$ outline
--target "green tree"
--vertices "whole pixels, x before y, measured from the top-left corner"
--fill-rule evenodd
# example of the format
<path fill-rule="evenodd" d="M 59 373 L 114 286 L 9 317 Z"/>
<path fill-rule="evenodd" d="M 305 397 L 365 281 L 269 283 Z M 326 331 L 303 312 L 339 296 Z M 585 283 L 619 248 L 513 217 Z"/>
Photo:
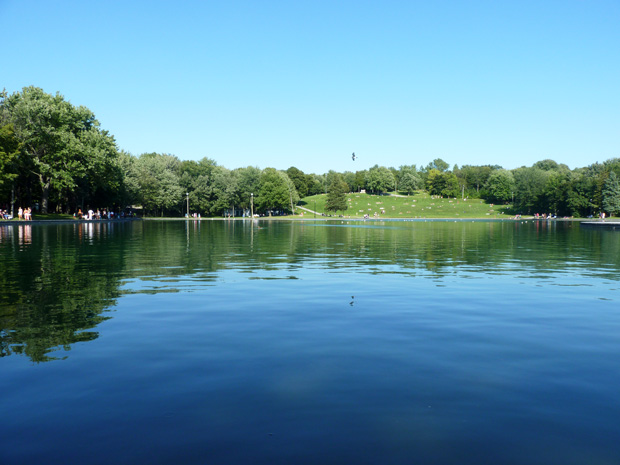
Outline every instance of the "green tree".
<path fill-rule="evenodd" d="M 238 189 L 239 195 L 239 205 L 243 208 L 250 209 L 254 197 L 258 195 L 260 187 L 261 170 L 259 168 L 250 166 L 245 168 L 240 168 L 236 170 L 237 174 Z"/>
<path fill-rule="evenodd" d="M 418 174 L 412 172 L 408 172 L 403 174 L 400 181 L 399 185 L 399 189 L 408 193 L 406 194 L 411 194 L 422 187 L 422 180 Z"/>
<path fill-rule="evenodd" d="M 466 188 L 469 191 L 467 195 L 474 196 L 473 193 L 478 193 L 487 183 L 491 175 L 502 167 L 487 165 L 478 166 L 472 165 L 464 165 L 458 170 L 459 172 L 457 176 L 463 180 Z"/>
<path fill-rule="evenodd" d="M 234 211 L 236 205 L 239 206 L 240 199 L 237 173 L 222 167 L 216 167 L 214 171 L 213 187 L 214 195 L 214 200 L 211 211 L 212 214 L 221 214 L 226 210 L 230 210 Z"/>
<path fill-rule="evenodd" d="M 285 171 L 288 176 L 294 184 L 297 191 L 300 197 L 306 197 L 308 194 L 308 187 L 306 175 L 302 171 L 295 167 L 291 167 Z"/>
<path fill-rule="evenodd" d="M 567 214 L 569 209 L 567 203 L 569 183 L 568 177 L 569 172 L 555 170 L 549 172 L 546 181 L 545 187 L 543 192 L 547 207 L 551 211 L 557 214 L 562 215 Z"/>
<path fill-rule="evenodd" d="M 369 170 L 366 175 L 365 184 L 367 189 L 374 193 L 380 194 L 388 191 L 394 189 L 395 181 L 393 173 L 386 167 L 376 165 Z"/>
<path fill-rule="evenodd" d="M 348 207 L 346 195 L 348 191 L 348 185 L 344 180 L 340 174 L 336 174 L 333 178 L 328 188 L 327 198 L 325 207 L 326 211 L 342 211 L 342 212 L 346 211 Z"/>
<path fill-rule="evenodd" d="M 101 182 L 111 182 L 108 174 L 114 171 L 115 160 L 118 156 L 114 140 L 106 131 L 102 131 L 92 112 L 86 106 L 75 107 L 59 94 L 53 96 L 36 87 L 26 87 L 19 93 L 15 93 L 3 100 L 2 104 L 10 116 L 10 120 L 14 125 L 16 134 L 22 145 L 22 153 L 21 168 L 34 175 L 38 182 L 41 196 L 41 210 L 44 214 L 48 211 L 50 195 L 54 194 L 61 199 L 63 193 L 74 191 L 80 185 L 80 179 L 89 176 L 89 181 L 81 184 L 89 189 L 101 187 Z"/>
<path fill-rule="evenodd" d="M 440 158 L 436 158 L 438 159 L 434 159 L 426 168 L 426 171 L 429 172 L 434 169 L 440 172 L 445 172 L 449 170 L 450 165 L 446 162 Z"/>
<path fill-rule="evenodd" d="M 321 177 L 315 174 L 306 174 L 306 180 L 308 188 L 307 195 L 309 196 L 316 195 L 320 194 L 324 192 L 324 190 L 322 182 Z"/>
<path fill-rule="evenodd" d="M 611 171 L 606 182 L 604 186 L 603 193 L 603 207 L 605 211 L 609 212 L 610 216 L 612 216 L 620 212 L 620 182 L 615 172 Z"/>
<path fill-rule="evenodd" d="M 548 206 L 546 205 L 544 193 L 547 179 L 549 172 L 533 167 L 522 167 L 517 169 L 513 170 L 513 174 L 515 181 L 515 200 L 514 204 L 516 210 L 525 213 L 545 212 Z"/>
<path fill-rule="evenodd" d="M 484 187 L 485 197 L 489 200 L 496 202 L 510 202 L 514 194 L 514 175 L 509 171 L 502 169 L 492 173 L 488 178 Z"/>
<path fill-rule="evenodd" d="M 432 169 L 428 172 L 427 177 L 426 184 L 428 192 L 433 195 L 439 195 L 447 197 L 454 197 L 458 195 L 459 189 L 458 179 L 454 173 L 448 172 L 441 172 L 436 169 Z"/>
<path fill-rule="evenodd" d="M 14 182 L 18 175 L 17 164 L 18 154 L 19 156 L 20 143 L 15 134 L 15 132 L 12 124 L 7 124 L 0 127 L 0 191 L 5 189 Z"/>
<path fill-rule="evenodd" d="M 180 162 L 176 156 L 153 153 L 147 153 L 141 155 L 136 162 L 130 177 L 133 178 L 130 182 L 137 185 L 140 200 L 144 208 L 162 216 L 167 211 L 174 209 L 178 212 L 183 210 L 184 193 L 179 181 L 178 173 Z"/>
<path fill-rule="evenodd" d="M 263 211 L 269 211 L 278 209 L 288 211 L 292 211 L 291 204 L 297 204 L 299 197 L 292 182 L 285 173 L 274 168 L 267 168 L 261 173 L 259 188 L 259 194 L 256 200 L 257 207 Z"/>

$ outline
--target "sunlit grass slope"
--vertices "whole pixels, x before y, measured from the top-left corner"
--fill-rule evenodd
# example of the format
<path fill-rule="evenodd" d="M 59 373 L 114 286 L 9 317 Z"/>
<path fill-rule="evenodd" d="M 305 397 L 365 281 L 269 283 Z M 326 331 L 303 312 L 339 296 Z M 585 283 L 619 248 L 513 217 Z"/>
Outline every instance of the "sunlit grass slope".
<path fill-rule="evenodd" d="M 391 218 L 510 218 L 512 214 L 509 205 L 499 205 L 489 204 L 480 199 L 440 198 L 436 196 L 432 196 L 425 192 L 420 191 L 408 196 L 384 195 L 374 195 L 359 193 L 351 193 L 347 195 L 348 209 L 344 212 L 337 212 L 337 215 L 343 214 L 348 217 L 363 217 L 366 213 L 370 217 Z M 300 203 L 301 206 L 319 213 L 325 213 L 326 194 L 305 197 Z M 314 215 L 306 211 L 303 216 Z"/>

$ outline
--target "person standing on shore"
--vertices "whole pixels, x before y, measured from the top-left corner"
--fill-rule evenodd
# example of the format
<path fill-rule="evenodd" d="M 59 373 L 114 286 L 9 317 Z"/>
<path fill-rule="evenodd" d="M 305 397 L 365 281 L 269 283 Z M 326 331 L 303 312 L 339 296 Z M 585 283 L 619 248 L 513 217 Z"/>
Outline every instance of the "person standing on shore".
<path fill-rule="evenodd" d="M 22 220 L 23 218 L 23 211 L 22 207 L 19 207 L 18 212 L 18 220 Z"/>

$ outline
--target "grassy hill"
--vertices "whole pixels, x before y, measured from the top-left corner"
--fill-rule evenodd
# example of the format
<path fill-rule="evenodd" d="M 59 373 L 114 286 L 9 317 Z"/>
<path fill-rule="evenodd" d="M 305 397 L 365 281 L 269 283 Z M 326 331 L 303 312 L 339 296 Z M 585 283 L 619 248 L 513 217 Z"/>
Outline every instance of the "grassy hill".
<path fill-rule="evenodd" d="M 497 205 L 489 204 L 480 199 L 440 198 L 436 196 L 432 196 L 422 190 L 410 196 L 389 194 L 385 195 L 374 195 L 359 193 L 351 193 L 346 196 L 349 207 L 345 212 L 337 212 L 336 216 L 342 214 L 347 217 L 360 218 L 367 214 L 372 218 L 464 218 L 509 218 L 513 216 L 510 205 Z M 299 205 L 320 214 L 325 212 L 326 194 L 307 197 L 301 200 Z M 304 211 L 304 216 L 314 215 L 308 211 Z M 297 213 L 304 210 L 299 209 Z"/>

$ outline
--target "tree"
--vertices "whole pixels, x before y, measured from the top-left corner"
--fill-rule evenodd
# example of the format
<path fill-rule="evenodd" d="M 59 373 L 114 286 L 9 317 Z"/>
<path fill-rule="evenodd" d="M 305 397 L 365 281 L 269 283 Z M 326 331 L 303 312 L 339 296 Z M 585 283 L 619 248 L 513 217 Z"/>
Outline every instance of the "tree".
<path fill-rule="evenodd" d="M 285 171 L 288 176 L 294 184 L 297 191 L 300 197 L 306 197 L 308 194 L 308 187 L 306 175 L 302 171 L 295 167 L 291 167 Z"/>
<path fill-rule="evenodd" d="M 17 161 L 20 147 L 20 143 L 15 134 L 14 128 L 12 124 L 7 124 L 0 127 L 0 190 L 13 183 L 13 182 L 18 175 L 17 168 Z"/>
<path fill-rule="evenodd" d="M 306 174 L 306 180 L 308 188 L 307 196 L 317 195 L 323 193 L 324 191 L 322 182 L 321 177 L 315 174 Z"/>
<path fill-rule="evenodd" d="M 130 176 L 133 178 L 131 182 L 138 186 L 139 198 L 144 208 L 153 211 L 157 214 L 158 210 L 162 217 L 165 210 L 170 210 L 176 207 L 182 210 L 182 202 L 185 194 L 179 183 L 178 171 L 180 162 L 176 156 L 153 153 L 148 153 L 140 155 L 135 164 L 134 169 Z"/>
<path fill-rule="evenodd" d="M 544 212 L 547 208 L 544 196 L 544 190 L 549 172 L 533 167 L 523 167 L 513 170 L 513 174 L 515 181 L 515 209 L 524 213 Z"/>
<path fill-rule="evenodd" d="M 567 213 L 569 209 L 567 203 L 567 193 L 569 185 L 568 176 L 570 172 L 566 172 L 557 170 L 548 171 L 545 187 L 543 192 L 546 204 L 549 210 L 557 214 L 563 215 Z"/>
<path fill-rule="evenodd" d="M 345 211 L 348 207 L 346 195 L 348 191 L 348 184 L 343 179 L 341 175 L 338 174 L 333 177 L 332 181 L 328 188 L 327 199 L 325 207 L 326 211 Z"/>
<path fill-rule="evenodd" d="M 437 158 L 427 165 L 426 170 L 430 172 L 433 168 L 434 169 L 440 172 L 445 172 L 449 170 L 450 165 L 446 162 L 440 158 Z"/>
<path fill-rule="evenodd" d="M 428 192 L 433 195 L 439 195 L 449 197 L 454 197 L 458 195 L 459 189 L 458 181 L 455 174 L 450 172 L 441 172 L 435 169 L 431 169 L 428 173 L 426 183 Z"/>
<path fill-rule="evenodd" d="M 502 168 L 498 166 L 484 165 L 480 166 L 464 165 L 459 171 L 459 176 L 464 182 L 467 190 L 469 190 L 472 196 L 475 188 L 475 193 L 478 193 L 483 186 L 487 183 L 492 173 Z"/>
<path fill-rule="evenodd" d="M 256 198 L 258 208 L 264 211 L 277 209 L 286 210 L 292 210 L 291 204 L 298 202 L 299 198 L 292 182 L 284 172 L 271 168 L 266 168 L 262 173 L 260 178 L 259 193 L 257 200 Z"/>
<path fill-rule="evenodd" d="M 502 169 L 492 173 L 489 177 L 484 188 L 487 200 L 498 202 L 510 202 L 514 194 L 514 175 L 509 171 Z"/>
<path fill-rule="evenodd" d="M 238 205 L 240 200 L 238 185 L 238 178 L 236 172 L 232 172 L 223 167 L 216 167 L 214 171 L 213 188 L 215 202 L 212 204 L 211 213 L 214 214 L 220 214 L 225 210 L 229 209 L 234 211 L 235 205 Z"/>
<path fill-rule="evenodd" d="M 37 179 L 41 197 L 41 212 L 48 213 L 50 194 L 55 193 L 58 198 L 62 198 L 62 193 L 73 192 L 80 184 L 80 178 L 89 177 L 89 181 L 81 183 L 85 188 L 100 187 L 96 184 L 103 179 L 101 169 L 107 169 L 113 166 L 115 162 L 111 160 L 118 156 L 114 140 L 106 131 L 102 131 L 92 112 L 84 106 L 76 107 L 67 101 L 58 93 L 53 96 L 36 87 L 23 88 L 22 93 L 15 93 L 3 100 L 2 104 L 14 125 L 16 134 L 22 145 L 21 169 L 33 174 Z"/>
<path fill-rule="evenodd" d="M 395 182 L 393 173 L 387 168 L 376 165 L 367 172 L 365 182 L 366 186 L 371 192 L 380 194 L 394 188 Z"/>
<path fill-rule="evenodd" d="M 615 172 L 611 171 L 607 180 L 604 186 L 603 193 L 603 209 L 608 212 L 612 216 L 620 211 L 620 182 Z"/>
<path fill-rule="evenodd" d="M 416 190 L 421 188 L 423 184 L 421 178 L 417 173 L 407 172 L 401 178 L 399 185 L 400 190 L 409 193 L 407 194 L 412 194 Z"/>
<path fill-rule="evenodd" d="M 240 168 L 236 170 L 237 174 L 238 189 L 239 195 L 239 205 L 243 208 L 249 209 L 251 206 L 252 198 L 258 195 L 260 186 L 261 171 L 259 168 L 250 166 L 245 168 Z"/>

